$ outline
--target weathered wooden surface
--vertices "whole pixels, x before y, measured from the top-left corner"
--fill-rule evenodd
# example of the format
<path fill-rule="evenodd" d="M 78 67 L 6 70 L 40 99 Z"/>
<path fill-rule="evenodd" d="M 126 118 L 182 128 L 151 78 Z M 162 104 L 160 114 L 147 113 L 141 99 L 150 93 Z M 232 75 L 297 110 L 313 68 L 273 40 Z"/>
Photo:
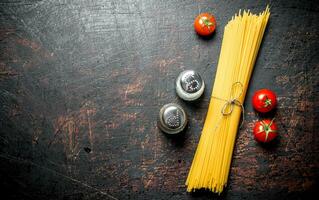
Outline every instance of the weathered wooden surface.
<path fill-rule="evenodd" d="M 162 1 L 154 0 L 96 1 L 74 0 L 24 1 L 0 1 L 0 170 L 1 190 L 9 195 L 8 199 L 132 199 L 209 199 L 217 196 L 204 192 L 186 194 L 184 184 L 200 135 L 207 109 L 219 55 L 224 26 L 234 13 L 243 8 L 258 12 L 265 8 L 268 2 L 252 1 Z M 318 28 L 319 6 L 315 1 L 275 1 L 270 3 L 272 13 L 246 99 L 245 127 L 238 133 L 228 187 L 220 199 L 299 199 L 315 192 L 318 185 L 319 154 L 318 141 L 318 79 L 319 67 L 318 50 L 319 32 Z M 251 129 L 258 117 L 252 109 L 250 101 L 253 91 L 264 87 L 273 89 L 278 95 L 279 107 L 275 115 L 280 128 L 280 138 L 270 146 L 261 146 L 253 140 Z M 190 117 L 190 123 L 185 135 L 178 138 L 169 138 L 159 131 L 156 125 L 157 114 L 160 107 L 167 102 L 177 102 L 184 106 Z M 174 89 L 174 80 L 180 71 L 191 68 L 202 74 L 207 86 L 204 97 L 198 104 L 188 104 L 177 98 Z M 218 26 L 216 34 L 207 41 L 199 37 L 193 31 L 193 20 L 198 12 L 211 11 L 217 18 Z"/>

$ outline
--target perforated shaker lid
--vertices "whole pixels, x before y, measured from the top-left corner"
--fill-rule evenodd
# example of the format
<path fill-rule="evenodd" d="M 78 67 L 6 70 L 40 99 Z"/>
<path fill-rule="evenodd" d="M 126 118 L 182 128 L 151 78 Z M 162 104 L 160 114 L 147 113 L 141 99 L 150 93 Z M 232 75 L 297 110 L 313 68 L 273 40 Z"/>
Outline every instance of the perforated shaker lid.
<path fill-rule="evenodd" d="M 177 104 L 173 103 L 170 103 L 165 105 L 160 109 L 159 116 L 159 120 L 158 124 L 160 129 L 164 132 L 168 133 L 169 134 L 175 134 L 180 132 L 184 130 L 187 124 L 187 117 L 186 113 L 182 107 Z"/>
<path fill-rule="evenodd" d="M 176 91 L 179 97 L 187 101 L 192 101 L 198 99 L 203 93 L 205 86 L 205 84 L 199 73 L 193 70 L 186 70 L 182 72 L 181 72 L 177 79 L 176 80 Z"/>

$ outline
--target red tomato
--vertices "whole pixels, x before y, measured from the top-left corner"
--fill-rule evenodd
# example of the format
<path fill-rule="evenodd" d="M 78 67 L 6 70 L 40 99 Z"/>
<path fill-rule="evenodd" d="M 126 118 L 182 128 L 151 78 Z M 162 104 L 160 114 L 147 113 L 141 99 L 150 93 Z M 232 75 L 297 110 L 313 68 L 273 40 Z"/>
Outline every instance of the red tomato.
<path fill-rule="evenodd" d="M 252 104 L 255 110 L 256 110 L 259 112 L 264 113 L 268 112 L 272 110 L 276 107 L 277 103 L 276 94 L 272 91 L 268 89 L 262 89 L 255 92 L 252 98 Z"/>
<path fill-rule="evenodd" d="M 215 30 L 216 26 L 216 21 L 214 16 L 208 13 L 200 13 L 196 18 L 194 22 L 194 26 L 195 30 L 199 35 L 204 36 L 208 36 L 212 34 Z"/>
<path fill-rule="evenodd" d="M 273 120 L 275 119 L 269 120 L 271 119 L 267 119 L 260 121 L 256 122 L 256 123 L 253 129 L 253 132 L 255 139 L 256 140 L 264 143 L 269 142 L 276 138 L 278 134 L 277 131 L 277 126 L 275 122 Z"/>

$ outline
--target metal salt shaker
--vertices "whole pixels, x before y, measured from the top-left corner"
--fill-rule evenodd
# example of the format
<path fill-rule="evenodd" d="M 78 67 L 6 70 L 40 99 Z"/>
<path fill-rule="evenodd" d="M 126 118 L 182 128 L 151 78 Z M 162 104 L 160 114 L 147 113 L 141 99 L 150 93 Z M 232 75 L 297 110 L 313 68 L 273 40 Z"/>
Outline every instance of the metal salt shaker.
<path fill-rule="evenodd" d="M 193 70 L 184 70 L 186 71 L 181 72 L 176 80 L 176 92 L 179 97 L 187 101 L 193 101 L 199 98 L 203 93 L 204 92 L 205 84 L 199 73 Z"/>
<path fill-rule="evenodd" d="M 182 107 L 177 104 L 173 103 L 171 103 L 164 105 L 160 110 L 159 114 L 159 118 L 158 125 L 161 130 L 166 133 L 171 134 L 176 134 L 184 130 L 187 124 L 188 119 L 186 113 Z"/>

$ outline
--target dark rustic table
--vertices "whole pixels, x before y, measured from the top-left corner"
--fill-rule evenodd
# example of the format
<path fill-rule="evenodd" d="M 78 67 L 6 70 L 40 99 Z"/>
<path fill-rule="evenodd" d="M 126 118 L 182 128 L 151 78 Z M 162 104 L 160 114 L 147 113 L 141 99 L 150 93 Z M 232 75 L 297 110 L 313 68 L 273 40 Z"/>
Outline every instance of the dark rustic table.
<path fill-rule="evenodd" d="M 245 125 L 238 133 L 228 186 L 220 197 L 204 191 L 191 194 L 186 193 L 184 183 L 196 149 L 207 110 L 219 55 L 224 26 L 239 9 L 250 9 L 255 13 L 265 9 L 267 2 L 260 1 L 182 1 L 134 0 L 117 1 L 109 0 L 49 0 L 45 1 L 27 0 L 5 1 L 0 2 L 0 163 L 1 196 L 7 199 L 201 199 L 301 199 L 318 192 L 319 164 L 318 127 L 319 25 L 319 5 L 314 1 L 269 1 L 272 12 L 251 80 L 245 104 Z M 265 87 L 274 90 L 278 96 L 279 104 L 275 116 L 280 128 L 280 138 L 270 145 L 262 146 L 254 141 L 251 130 L 254 123 L 260 117 L 253 111 L 250 100 L 254 91 Z M 179 137 L 168 137 L 158 130 L 156 122 L 159 108 L 170 101 L 183 105 L 191 118 L 187 131 Z M 207 84 L 204 96 L 199 102 L 192 104 L 184 102 L 177 97 L 174 90 L 174 80 L 183 69 L 194 69 L 201 73 Z M 218 24 L 217 31 L 211 39 L 204 39 L 197 36 L 193 29 L 193 21 L 196 15 L 206 11 L 215 14 Z"/>

